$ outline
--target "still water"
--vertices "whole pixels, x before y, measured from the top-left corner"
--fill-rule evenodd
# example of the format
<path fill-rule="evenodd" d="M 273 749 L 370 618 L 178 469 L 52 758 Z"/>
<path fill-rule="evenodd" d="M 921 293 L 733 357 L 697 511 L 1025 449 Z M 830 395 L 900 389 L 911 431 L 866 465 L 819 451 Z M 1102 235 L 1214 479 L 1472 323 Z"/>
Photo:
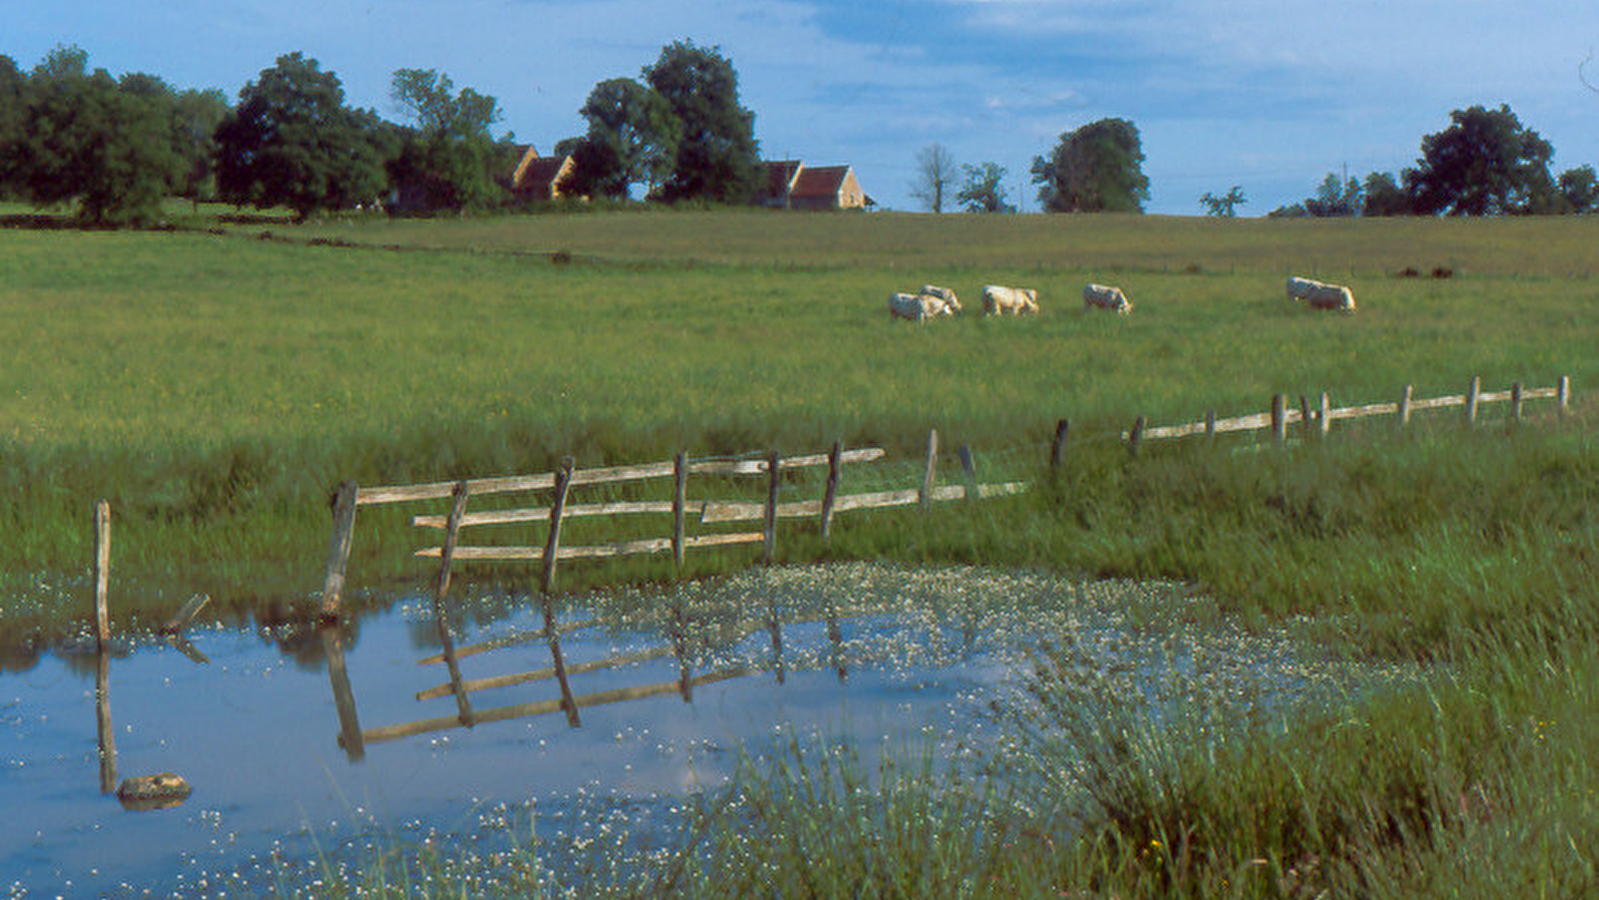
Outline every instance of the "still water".
<path fill-rule="evenodd" d="M 194 896 L 271 889 L 282 865 L 336 856 L 376 834 L 389 841 L 435 835 L 458 841 L 536 813 L 542 841 L 567 836 L 563 812 L 596 795 L 645 816 L 726 781 L 743 754 L 763 754 L 793 739 L 852 739 L 860 748 L 911 747 L 946 757 L 981 748 L 995 728 L 986 711 L 1013 698 L 1026 651 L 1042 635 L 1067 635 L 1099 665 L 1149 670 L 1184 664 L 1169 635 L 1139 636 L 1122 620 L 1112 586 L 972 569 L 917 570 L 850 565 L 755 572 L 718 582 L 566 600 L 555 611 L 557 640 L 547 638 L 543 603 L 525 596 L 452 600 L 447 618 L 458 682 L 452 681 L 431 599 L 404 597 L 388 610 L 334 632 L 303 626 L 193 629 L 186 647 L 149 637 L 110 656 L 52 652 L 27 671 L 0 674 L 0 897 Z M 122 778 L 168 771 L 187 778 L 193 793 L 175 808 L 126 811 L 113 792 Z M 1221 638 L 1236 664 L 1276 683 L 1303 677 L 1291 646 Z"/>

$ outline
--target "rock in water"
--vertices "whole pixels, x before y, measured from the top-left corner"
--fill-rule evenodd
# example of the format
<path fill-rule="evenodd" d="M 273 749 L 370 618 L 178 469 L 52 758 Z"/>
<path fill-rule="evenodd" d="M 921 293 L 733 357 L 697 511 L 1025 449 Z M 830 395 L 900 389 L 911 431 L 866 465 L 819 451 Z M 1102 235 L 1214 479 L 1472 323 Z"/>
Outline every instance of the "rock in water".
<path fill-rule="evenodd" d="M 187 781 L 176 773 L 165 772 L 154 775 L 138 776 L 125 779 L 118 788 L 117 795 L 124 808 L 135 811 L 141 811 L 167 808 L 179 805 L 190 796 L 192 789 Z"/>

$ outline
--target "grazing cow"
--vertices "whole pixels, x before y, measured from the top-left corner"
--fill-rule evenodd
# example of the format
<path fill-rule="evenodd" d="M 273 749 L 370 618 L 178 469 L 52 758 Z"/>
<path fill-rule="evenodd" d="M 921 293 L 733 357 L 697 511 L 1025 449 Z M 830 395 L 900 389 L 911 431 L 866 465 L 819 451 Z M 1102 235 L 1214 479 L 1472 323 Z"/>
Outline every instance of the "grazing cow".
<path fill-rule="evenodd" d="M 930 317 L 942 315 L 953 315 L 953 310 L 941 299 L 933 295 L 923 294 L 894 293 L 889 296 L 888 307 L 892 318 L 900 318 L 920 322 Z"/>
<path fill-rule="evenodd" d="M 1344 286 L 1324 283 L 1314 280 L 1296 277 L 1289 277 L 1286 286 L 1288 298 L 1292 301 L 1305 301 L 1312 309 L 1353 312 L 1357 308 L 1350 289 Z"/>
<path fill-rule="evenodd" d="M 985 315 L 1010 314 L 1018 315 L 1038 313 L 1037 290 L 1005 287 L 996 285 L 986 285 L 983 292 L 983 299 Z"/>
<path fill-rule="evenodd" d="M 954 290 L 948 288 L 929 284 L 924 284 L 918 293 L 936 297 L 943 301 L 953 312 L 958 313 L 963 310 Z"/>
<path fill-rule="evenodd" d="M 1099 308 L 1113 310 L 1122 315 L 1126 315 L 1131 312 L 1132 306 L 1120 288 L 1092 283 L 1085 286 L 1082 296 L 1084 301 L 1085 309 Z"/>

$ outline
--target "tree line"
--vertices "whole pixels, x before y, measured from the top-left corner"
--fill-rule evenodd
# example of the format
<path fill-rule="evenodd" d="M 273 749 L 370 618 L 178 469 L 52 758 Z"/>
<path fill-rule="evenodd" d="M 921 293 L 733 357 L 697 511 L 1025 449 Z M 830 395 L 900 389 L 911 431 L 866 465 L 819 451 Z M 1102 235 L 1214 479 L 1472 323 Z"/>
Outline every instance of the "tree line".
<path fill-rule="evenodd" d="M 392 74 L 391 99 L 412 121 L 400 125 L 347 103 L 339 78 L 299 52 L 286 54 L 244 87 L 233 105 L 219 89 L 176 91 L 157 76 L 139 73 L 113 77 L 103 69 L 90 70 L 87 53 L 76 47 L 57 47 L 29 73 L 0 55 L 0 194 L 42 207 L 73 204 L 77 219 L 89 225 L 147 224 L 160 218 L 162 201 L 171 196 L 261 208 L 287 207 L 302 219 L 318 213 L 375 205 L 404 192 L 422 210 L 482 210 L 514 203 L 509 178 L 520 152 L 511 135 L 491 136 L 503 113 L 496 98 L 456 85 L 434 69 L 403 69 Z M 585 135 L 557 143 L 555 153 L 573 155 L 575 171 L 562 188 L 570 194 L 620 198 L 640 184 L 649 200 L 744 203 L 760 186 L 761 170 L 751 112 L 739 105 L 736 72 L 719 50 L 684 41 L 666 46 L 638 80 L 618 78 L 597 85 L 580 111 L 589 124 Z"/>

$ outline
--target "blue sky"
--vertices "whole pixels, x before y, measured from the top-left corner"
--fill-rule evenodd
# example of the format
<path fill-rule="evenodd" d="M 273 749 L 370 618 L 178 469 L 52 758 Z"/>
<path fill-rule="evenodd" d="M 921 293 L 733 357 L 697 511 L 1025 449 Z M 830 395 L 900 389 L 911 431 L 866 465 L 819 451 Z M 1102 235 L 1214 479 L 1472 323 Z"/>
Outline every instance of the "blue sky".
<path fill-rule="evenodd" d="M 996 162 L 1006 167 L 1010 199 L 1037 210 L 1029 162 L 1053 147 L 1062 133 L 1103 117 L 1128 118 L 1140 128 L 1151 186 L 1150 213 L 1199 214 L 1199 196 L 1241 185 L 1248 200 L 1241 213 L 1255 216 L 1312 194 L 1326 173 L 1395 172 L 1415 163 L 1422 135 L 1445 129 L 1452 109 L 1506 103 L 1556 148 L 1555 170 L 1599 163 L 1599 94 L 1584 85 L 1579 69 L 1599 87 L 1599 59 L 1581 68 L 1599 44 L 1599 3 L 1587 0 L 685 0 L 0 0 L 0 52 L 29 69 L 58 44 L 76 44 L 111 73 L 149 72 L 180 88 L 220 88 L 232 98 L 281 54 L 299 50 L 339 76 L 351 103 L 399 120 L 387 90 L 394 70 L 429 67 L 499 101 L 505 115 L 499 127 L 544 149 L 584 129 L 577 112 L 595 82 L 638 73 L 675 39 L 718 47 L 733 63 L 765 157 L 854 166 L 867 192 L 890 209 L 916 209 L 910 194 L 917 150 L 939 141 L 962 163 Z"/>

